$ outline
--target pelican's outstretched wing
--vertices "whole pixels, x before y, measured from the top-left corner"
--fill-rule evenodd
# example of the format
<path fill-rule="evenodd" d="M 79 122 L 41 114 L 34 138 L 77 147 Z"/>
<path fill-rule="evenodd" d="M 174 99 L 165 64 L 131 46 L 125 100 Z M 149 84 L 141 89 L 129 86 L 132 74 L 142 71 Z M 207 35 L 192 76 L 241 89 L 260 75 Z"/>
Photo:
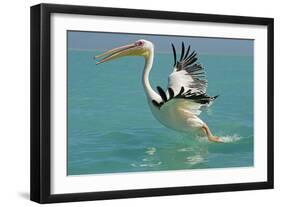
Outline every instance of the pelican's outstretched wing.
<path fill-rule="evenodd" d="M 183 42 L 182 41 L 182 46 L 181 55 L 179 60 L 177 60 L 177 56 L 175 48 L 173 44 L 172 45 L 173 52 L 174 56 L 174 60 L 173 71 L 169 76 L 168 84 L 168 88 L 172 88 L 176 94 L 177 93 L 180 92 L 181 88 L 184 87 L 184 92 L 190 90 L 191 93 L 202 94 L 206 93 L 207 83 L 207 82 L 204 69 L 200 63 L 197 63 L 197 55 L 195 51 L 194 51 L 190 53 L 190 45 L 187 50 L 188 51 L 185 51 L 185 47 Z"/>
<path fill-rule="evenodd" d="M 197 62 L 196 52 L 194 51 L 190 53 L 190 45 L 185 51 L 185 46 L 182 41 L 181 55 L 179 60 L 177 60 L 177 56 L 175 48 L 173 44 L 172 45 L 174 60 L 173 70 L 168 79 L 168 88 L 166 92 L 159 86 L 156 87 L 162 99 L 162 102 L 157 102 L 154 100 L 152 101 L 154 105 L 160 108 L 163 104 L 173 99 L 188 99 L 197 103 L 202 104 L 208 104 L 218 96 L 211 97 L 206 94 L 207 82 L 204 69 L 201 64 Z"/>

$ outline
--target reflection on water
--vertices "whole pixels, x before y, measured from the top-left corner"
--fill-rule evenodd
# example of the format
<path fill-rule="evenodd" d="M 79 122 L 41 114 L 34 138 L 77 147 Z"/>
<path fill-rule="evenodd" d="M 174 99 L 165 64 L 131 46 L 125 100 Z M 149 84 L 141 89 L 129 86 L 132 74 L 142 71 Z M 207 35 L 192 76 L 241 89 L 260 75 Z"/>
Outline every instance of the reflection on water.
<path fill-rule="evenodd" d="M 204 157 L 203 157 L 199 154 L 197 154 L 193 156 L 186 157 L 187 162 L 185 162 L 186 164 L 193 165 L 204 162 L 205 161 Z"/>

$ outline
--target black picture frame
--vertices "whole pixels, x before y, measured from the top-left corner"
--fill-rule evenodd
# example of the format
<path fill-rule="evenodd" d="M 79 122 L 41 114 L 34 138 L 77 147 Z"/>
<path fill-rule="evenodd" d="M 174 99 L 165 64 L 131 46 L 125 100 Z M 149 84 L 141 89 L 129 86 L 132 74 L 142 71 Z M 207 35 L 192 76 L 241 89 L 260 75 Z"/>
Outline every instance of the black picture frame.
<path fill-rule="evenodd" d="M 30 188 L 30 199 L 35 202 L 42 203 L 81 201 L 125 198 L 173 195 L 203 193 L 231 191 L 251 190 L 260 189 L 271 189 L 274 185 L 274 149 L 273 145 L 274 119 L 273 97 L 274 93 L 274 73 L 273 69 L 274 55 L 274 20 L 270 18 L 251 17 L 190 13 L 159 11 L 127 9 L 81 6 L 46 4 L 40 4 L 31 7 L 31 93 L 31 146 L 30 157 L 31 161 Z M 267 182 L 255 182 L 232 184 L 227 184 L 196 186 L 176 187 L 114 191 L 96 192 L 92 192 L 65 194 L 51 194 L 51 179 L 50 175 L 51 165 L 50 155 L 51 147 L 50 139 L 51 121 L 50 107 L 51 97 L 50 82 L 51 78 L 50 69 L 50 51 L 50 35 L 51 29 L 50 16 L 54 13 L 59 13 L 123 17 L 146 18 L 168 20 L 176 20 L 200 22 L 211 22 L 256 25 L 262 25 L 267 26 L 267 39 L 268 43 L 267 52 L 267 70 L 268 80 L 267 89 L 268 94 L 267 101 L 267 115 L 268 113 L 267 122 Z"/>

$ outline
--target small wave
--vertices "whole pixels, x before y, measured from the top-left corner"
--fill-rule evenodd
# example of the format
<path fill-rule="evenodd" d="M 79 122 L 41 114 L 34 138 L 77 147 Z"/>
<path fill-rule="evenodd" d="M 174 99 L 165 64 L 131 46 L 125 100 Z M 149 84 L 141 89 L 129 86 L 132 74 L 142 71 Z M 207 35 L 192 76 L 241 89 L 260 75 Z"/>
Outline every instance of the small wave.
<path fill-rule="evenodd" d="M 154 155 L 155 151 L 156 153 L 156 148 L 154 147 L 151 147 L 147 148 L 148 149 L 144 152 L 149 155 Z"/>
<path fill-rule="evenodd" d="M 163 163 L 160 161 L 156 163 L 142 163 L 138 164 L 134 163 L 131 164 L 132 167 L 155 167 L 160 165 Z"/>
<path fill-rule="evenodd" d="M 176 150 L 179 152 L 193 152 L 194 150 L 194 149 L 189 147 L 187 148 L 183 148 Z"/>
<path fill-rule="evenodd" d="M 195 156 L 190 156 L 186 158 L 187 162 L 185 163 L 193 165 L 200 163 L 205 162 L 205 159 L 200 155 L 193 155 Z"/>
<path fill-rule="evenodd" d="M 151 157 L 149 158 L 143 158 L 142 161 L 147 162 L 153 161 L 155 159 Z"/>

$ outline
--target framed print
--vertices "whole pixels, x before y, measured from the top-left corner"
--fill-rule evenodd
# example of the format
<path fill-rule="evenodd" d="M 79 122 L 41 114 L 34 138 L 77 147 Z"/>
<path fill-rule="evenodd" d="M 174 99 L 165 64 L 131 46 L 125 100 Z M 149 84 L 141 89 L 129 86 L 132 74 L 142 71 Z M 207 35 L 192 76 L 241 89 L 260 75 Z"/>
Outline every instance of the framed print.
<path fill-rule="evenodd" d="M 31 200 L 41 203 L 63 202 L 200 193 L 262 189 L 273 189 L 273 19 L 267 18 L 202 14 L 80 6 L 41 4 L 31 7 Z"/>

